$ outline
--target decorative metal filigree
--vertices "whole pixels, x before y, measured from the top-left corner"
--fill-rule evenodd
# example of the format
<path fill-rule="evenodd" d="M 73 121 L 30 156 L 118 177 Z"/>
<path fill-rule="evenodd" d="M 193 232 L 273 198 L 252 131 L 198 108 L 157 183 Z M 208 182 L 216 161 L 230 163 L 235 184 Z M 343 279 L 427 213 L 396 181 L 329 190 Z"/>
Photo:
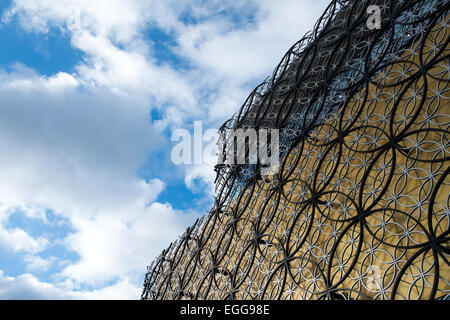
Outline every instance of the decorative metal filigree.
<path fill-rule="evenodd" d="M 227 129 L 280 128 L 280 166 L 269 175 L 260 175 L 258 169 L 244 165 L 217 165 L 215 204 L 210 212 L 191 227 L 149 266 L 144 282 L 143 299 L 447 299 L 450 288 L 449 239 L 450 203 L 450 96 L 449 1 L 437 0 L 335 1 L 331 3 L 314 28 L 288 51 L 272 75 L 252 92 L 238 113 L 221 127 L 225 139 Z M 370 4 L 381 7 L 381 29 L 369 30 L 367 26 L 367 8 Z"/>

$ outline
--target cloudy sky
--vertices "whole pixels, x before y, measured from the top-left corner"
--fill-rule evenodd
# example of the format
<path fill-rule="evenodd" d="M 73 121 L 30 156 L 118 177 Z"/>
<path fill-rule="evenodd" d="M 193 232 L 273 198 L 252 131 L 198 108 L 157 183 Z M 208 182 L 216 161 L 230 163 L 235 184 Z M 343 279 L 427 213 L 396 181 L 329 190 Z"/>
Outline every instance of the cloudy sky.
<path fill-rule="evenodd" d="M 194 120 L 202 120 L 204 129 L 217 127 L 236 112 L 254 87 L 268 76 L 288 49 L 310 29 L 328 5 L 329 0 L 180 1 L 164 0 L 0 0 L 0 299 L 139 299 L 146 265 L 210 207 L 213 173 L 209 165 L 177 166 L 170 161 L 171 134 L 177 127 L 192 130 Z"/>

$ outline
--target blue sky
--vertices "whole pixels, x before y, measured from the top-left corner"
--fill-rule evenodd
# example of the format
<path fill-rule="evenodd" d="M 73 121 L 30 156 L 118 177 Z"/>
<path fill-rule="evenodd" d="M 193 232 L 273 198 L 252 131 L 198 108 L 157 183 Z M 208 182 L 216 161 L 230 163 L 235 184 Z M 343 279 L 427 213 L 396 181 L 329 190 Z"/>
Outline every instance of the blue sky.
<path fill-rule="evenodd" d="M 192 129 L 193 121 L 202 120 L 204 129 L 216 128 L 235 113 L 254 87 L 268 76 L 287 50 L 311 28 L 328 5 L 328 1 L 304 0 L 268 1 L 219 1 L 77 0 L 0 0 L 0 149 L 2 153 L 0 160 L 0 298 L 68 299 L 139 298 L 146 265 L 211 206 L 214 174 L 211 165 L 174 165 L 170 157 L 172 132 L 178 128 Z"/>

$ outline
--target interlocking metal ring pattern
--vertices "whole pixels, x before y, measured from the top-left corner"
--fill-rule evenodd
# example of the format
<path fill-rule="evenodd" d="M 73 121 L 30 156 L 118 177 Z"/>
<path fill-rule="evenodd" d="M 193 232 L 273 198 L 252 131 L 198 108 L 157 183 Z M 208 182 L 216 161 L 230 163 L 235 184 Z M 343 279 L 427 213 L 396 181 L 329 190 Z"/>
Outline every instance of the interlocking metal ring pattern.
<path fill-rule="evenodd" d="M 450 56 L 449 43 L 450 1 L 426 0 L 336 1 L 331 3 L 314 28 L 288 51 L 272 75 L 252 92 L 238 113 L 221 128 L 227 143 L 226 130 L 232 128 L 276 128 L 280 130 L 280 166 L 270 175 L 260 175 L 259 169 L 244 165 L 217 165 L 215 204 L 209 213 L 193 225 L 149 266 L 145 278 L 142 299 L 448 299 L 450 290 L 449 239 L 450 211 L 450 129 Z M 366 25 L 368 5 L 378 5 L 381 9 L 381 29 L 370 30 Z"/>

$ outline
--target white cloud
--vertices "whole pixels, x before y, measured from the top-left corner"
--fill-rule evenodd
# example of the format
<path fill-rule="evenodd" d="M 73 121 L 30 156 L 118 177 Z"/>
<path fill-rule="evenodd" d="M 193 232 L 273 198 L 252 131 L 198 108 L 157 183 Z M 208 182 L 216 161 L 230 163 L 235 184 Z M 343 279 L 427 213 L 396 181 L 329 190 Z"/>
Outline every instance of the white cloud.
<path fill-rule="evenodd" d="M 145 161 L 148 154 L 162 143 L 163 139 L 156 130 L 151 127 L 145 102 L 105 91 L 86 88 L 80 89 L 76 86 L 61 86 L 61 82 L 55 79 L 67 76 L 56 76 L 48 79 L 35 75 L 24 78 L 15 73 L 0 75 L 0 98 L 2 102 L 0 109 L 0 146 L 4 154 L 0 159 L 0 179 L 1 201 L 15 206 L 25 203 L 45 204 L 57 212 L 76 212 L 88 216 L 95 215 L 103 210 L 111 214 L 122 212 L 124 208 L 130 208 L 143 205 L 154 200 L 163 187 L 162 181 L 156 180 L 145 182 L 136 177 L 136 172 Z"/>
<path fill-rule="evenodd" d="M 168 246 L 189 224 L 193 223 L 193 217 L 198 215 L 178 212 L 169 205 L 155 202 L 133 219 L 127 219 L 125 224 L 121 221 L 114 219 L 107 215 L 100 215 L 91 220 L 85 220 L 77 219 L 74 224 L 78 231 L 70 236 L 66 242 L 70 248 L 74 249 L 81 257 L 80 261 L 65 268 L 61 275 L 80 283 L 84 282 L 95 285 L 119 275 L 124 275 L 132 271 L 137 272 L 142 275 L 147 264 L 161 252 L 154 249 Z"/>
<path fill-rule="evenodd" d="M 6 204 L 0 201 L 0 247 L 9 251 L 16 252 L 38 253 L 46 248 L 48 244 L 48 240 L 43 237 L 34 238 L 23 229 L 16 227 L 8 226 L 8 220 L 10 216 L 17 208 L 12 208 Z M 33 218 L 42 217 L 39 208 L 36 209 L 29 212 L 28 216 Z"/>
<path fill-rule="evenodd" d="M 184 121 L 201 118 L 218 125 L 239 108 L 254 85 L 261 81 L 270 73 L 287 50 L 311 28 L 328 4 L 329 0 L 249 1 L 231 1 L 224 3 L 220 1 L 193 1 L 189 2 L 132 0 L 126 2 L 118 0 L 81 1 L 67 0 L 57 1 L 15 0 L 13 6 L 4 16 L 4 21 L 8 21 L 17 16 L 25 29 L 46 33 L 52 27 L 58 27 L 71 35 L 72 45 L 86 54 L 86 61 L 77 67 L 79 79 L 85 83 L 103 86 L 119 92 L 137 92 L 150 98 L 154 107 L 159 108 L 166 118 L 165 124 L 183 125 Z M 156 62 L 152 42 L 144 37 L 146 27 L 163 27 L 176 43 L 171 49 L 174 55 L 186 60 L 192 68 L 180 71 L 166 63 L 161 65 Z M 198 23 L 188 23 L 181 18 L 186 15 L 194 17 Z M 246 17 L 252 13 L 251 21 Z M 222 13 L 230 11 L 229 16 Z"/>
<path fill-rule="evenodd" d="M 0 246 L 12 251 L 17 252 L 30 252 L 35 253 L 41 251 L 48 245 L 48 241 L 44 238 L 38 238 L 36 239 L 32 237 L 25 231 L 19 228 L 6 228 L 2 225 L 0 225 Z"/>
<path fill-rule="evenodd" d="M 196 178 L 206 183 L 210 188 L 209 196 L 214 195 L 214 189 L 213 185 L 215 177 L 214 170 L 214 165 L 208 164 L 203 164 L 199 165 L 191 165 L 186 168 L 185 179 L 185 183 L 188 188 L 195 189 L 196 187 Z"/>
<path fill-rule="evenodd" d="M 176 212 L 169 206 L 154 202 L 165 185 L 160 179 L 144 181 L 135 174 L 145 162 L 147 155 L 156 149 L 163 139 L 150 124 L 146 104 L 129 96 L 98 89 L 72 85 L 72 81 L 64 82 L 57 79 L 71 79 L 69 75 L 61 74 L 49 78 L 41 77 L 20 65 L 15 72 L 0 74 L 0 100 L 4 102 L 0 107 L 0 146 L 4 154 L 0 159 L 0 201 L 5 211 L 20 208 L 30 217 L 45 217 L 41 208 L 49 208 L 68 219 L 75 231 L 66 242 L 67 246 L 78 253 L 80 260 L 63 271 L 63 275 L 77 282 L 97 283 L 132 272 L 144 271 L 149 258 L 153 257 L 189 224 L 193 222 L 193 215 Z M 16 228 L 0 228 L 0 243 L 15 251 L 37 252 L 43 250 L 47 241 L 43 239 L 34 239 L 23 230 Z M 38 266 L 41 261 L 33 261 L 25 261 Z"/>
<path fill-rule="evenodd" d="M 239 83 L 257 79 L 262 80 L 272 71 L 288 49 L 306 33 L 312 28 L 328 4 L 329 0 L 305 0 L 301 1 L 295 0 L 277 1 L 266 0 L 255 2 L 255 23 L 238 29 L 221 27 L 212 21 L 201 24 L 188 26 L 179 34 L 180 52 L 196 62 L 199 66 L 213 71 L 215 76 L 222 76 L 230 78 Z"/>
<path fill-rule="evenodd" d="M 16 277 L 10 277 L 4 276 L 3 271 L 0 269 L 0 299 L 74 299 L 139 299 L 140 295 L 142 289 L 132 284 L 125 278 L 118 281 L 114 284 L 97 290 L 90 290 L 76 291 L 68 289 L 64 287 L 59 287 L 54 284 L 39 281 L 36 277 L 31 274 L 23 274 Z"/>
<path fill-rule="evenodd" d="M 150 57 L 134 48 L 122 49 L 116 46 L 108 39 L 99 36 L 95 36 L 88 32 L 81 32 L 73 35 L 72 42 L 75 47 L 84 51 L 87 55 L 88 64 L 84 63 L 77 66 L 77 70 L 80 80 L 87 84 L 94 84 L 118 92 L 128 94 L 138 94 L 144 98 L 149 98 L 153 106 L 170 103 L 177 105 L 178 109 L 185 112 L 195 112 L 196 99 L 195 94 L 190 87 L 189 82 L 172 69 L 165 65 L 159 66 L 152 62 Z"/>
<path fill-rule="evenodd" d="M 3 17 L 3 22 L 9 22 L 14 16 L 18 16 L 21 24 L 25 29 L 45 33 L 52 27 L 65 28 L 73 32 L 81 30 L 89 30 L 94 34 L 106 38 L 110 38 L 117 42 L 125 43 L 134 40 L 139 32 L 149 23 L 155 21 L 162 26 L 169 26 L 176 22 L 176 14 L 182 7 L 179 3 L 175 6 L 173 1 L 165 1 L 131 0 L 127 1 L 115 0 L 62 0 L 58 1 L 48 0 L 14 0 L 13 4 Z M 167 4 L 173 4 L 168 8 Z"/>
<path fill-rule="evenodd" d="M 26 266 L 27 271 L 41 271 L 43 272 L 48 270 L 51 265 L 58 261 L 58 258 L 54 256 L 45 259 L 37 255 L 27 255 L 23 258 L 27 265 Z"/>

